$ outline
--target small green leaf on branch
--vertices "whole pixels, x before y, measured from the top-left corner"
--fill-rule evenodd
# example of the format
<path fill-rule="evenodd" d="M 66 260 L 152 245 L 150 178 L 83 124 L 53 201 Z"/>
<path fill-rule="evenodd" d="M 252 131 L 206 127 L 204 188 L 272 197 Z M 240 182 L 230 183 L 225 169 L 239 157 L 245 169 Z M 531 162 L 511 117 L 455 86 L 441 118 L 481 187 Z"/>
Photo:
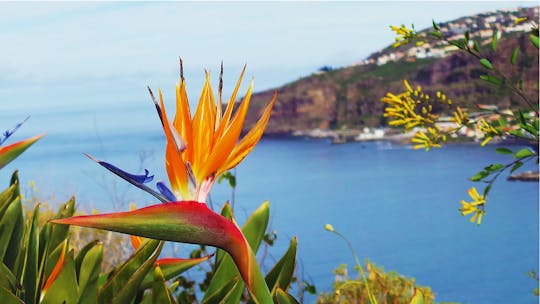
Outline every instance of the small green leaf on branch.
<path fill-rule="evenodd" d="M 518 159 L 527 157 L 535 155 L 535 152 L 527 148 L 523 148 L 514 154 L 514 158 Z"/>
<path fill-rule="evenodd" d="M 498 78 L 494 76 L 488 75 L 481 75 L 480 78 L 485 81 L 489 82 L 496 85 L 500 85 L 501 84 L 501 80 Z"/>
<path fill-rule="evenodd" d="M 479 60 L 480 64 L 483 66 L 488 69 L 493 69 L 493 67 L 491 63 L 488 59 L 484 58 L 483 58 Z"/>
<path fill-rule="evenodd" d="M 493 172 L 497 171 L 503 168 L 504 166 L 501 164 L 490 164 L 490 165 L 485 167 L 484 169 L 485 171 L 490 173 Z"/>
<path fill-rule="evenodd" d="M 515 171 L 523 165 L 523 162 L 516 162 L 512 167 L 510 171 L 510 173 L 513 173 Z"/>
<path fill-rule="evenodd" d="M 513 152 L 509 149 L 504 147 L 500 147 L 495 149 L 496 153 L 501 154 L 513 154 Z"/>
<path fill-rule="evenodd" d="M 489 175 L 489 173 L 485 171 L 481 171 L 477 173 L 472 177 L 469 179 L 472 181 L 480 181 Z"/>
<path fill-rule="evenodd" d="M 483 194 L 483 195 L 485 199 L 488 195 L 491 189 L 491 185 L 489 185 L 484 189 Z"/>
<path fill-rule="evenodd" d="M 511 59 L 511 64 L 515 64 L 517 59 L 517 57 L 519 53 L 519 47 L 515 47 L 512 54 Z"/>
<path fill-rule="evenodd" d="M 432 23 L 434 30 L 439 31 L 440 29 L 438 25 L 435 21 L 433 18 Z"/>
<path fill-rule="evenodd" d="M 437 31 L 431 31 L 429 34 L 437 38 L 442 39 L 442 36 L 441 32 Z"/>
<path fill-rule="evenodd" d="M 473 49 L 478 52 L 480 52 L 480 47 L 477 41 L 475 39 L 473 42 Z"/>
<path fill-rule="evenodd" d="M 497 49 L 498 44 L 498 40 L 499 32 L 497 31 L 493 33 L 492 41 L 491 46 L 493 51 L 496 51 Z"/>
<path fill-rule="evenodd" d="M 539 37 L 535 35 L 530 34 L 532 35 L 530 35 L 530 40 L 534 46 L 538 49 L 539 47 Z"/>

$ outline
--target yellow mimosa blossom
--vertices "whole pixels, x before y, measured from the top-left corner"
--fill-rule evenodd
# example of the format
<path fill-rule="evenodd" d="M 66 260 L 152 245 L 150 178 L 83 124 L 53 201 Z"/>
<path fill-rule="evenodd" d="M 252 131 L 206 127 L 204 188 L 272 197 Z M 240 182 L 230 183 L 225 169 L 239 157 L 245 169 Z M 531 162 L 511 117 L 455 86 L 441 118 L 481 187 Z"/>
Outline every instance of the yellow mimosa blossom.
<path fill-rule="evenodd" d="M 453 114 L 453 116 L 450 120 L 453 122 L 454 122 L 459 126 L 463 126 L 468 124 L 469 120 L 468 113 L 462 109 L 458 106 L 456 110 Z"/>
<path fill-rule="evenodd" d="M 403 84 L 406 90 L 396 95 L 389 92 L 380 100 L 390 105 L 385 108 L 384 117 L 390 118 L 389 125 L 394 126 L 404 126 L 406 131 L 408 131 L 417 126 L 424 127 L 429 126 L 434 124 L 438 117 L 437 115 L 433 114 L 433 107 L 429 102 L 430 96 L 422 92 L 422 88 L 418 85 L 416 89 L 413 89 L 408 81 L 404 79 Z"/>
<path fill-rule="evenodd" d="M 473 187 L 468 190 L 468 195 L 472 198 L 472 202 L 467 202 L 463 200 L 459 203 L 463 206 L 459 209 L 463 217 L 464 216 L 473 213 L 474 213 L 470 220 L 472 223 L 477 222 L 477 225 L 480 225 L 482 220 L 483 214 L 485 213 L 484 209 L 485 203 L 485 197 L 477 192 L 477 188 Z"/>
<path fill-rule="evenodd" d="M 528 20 L 528 17 L 522 17 L 514 19 L 514 24 L 519 24 Z"/>
<path fill-rule="evenodd" d="M 441 148 L 441 142 L 446 141 L 446 136 L 441 134 L 440 135 L 440 130 L 436 127 L 430 127 L 426 129 L 426 132 L 422 131 L 417 132 L 411 140 L 411 142 L 417 144 L 412 147 L 416 150 L 424 148 L 427 152 L 432 148 Z"/>
<path fill-rule="evenodd" d="M 500 130 L 497 129 L 483 119 L 478 120 L 478 127 L 481 132 L 483 132 L 485 139 L 482 141 L 481 146 L 485 146 L 493 137 L 499 136 L 502 134 Z"/>
<path fill-rule="evenodd" d="M 401 27 L 394 26 L 390 26 L 390 29 L 396 33 L 397 35 L 395 39 L 395 43 L 391 46 L 395 48 L 405 44 L 409 43 L 410 39 L 412 39 L 416 37 L 415 31 L 406 27 L 404 26 L 406 25 L 401 25 Z"/>

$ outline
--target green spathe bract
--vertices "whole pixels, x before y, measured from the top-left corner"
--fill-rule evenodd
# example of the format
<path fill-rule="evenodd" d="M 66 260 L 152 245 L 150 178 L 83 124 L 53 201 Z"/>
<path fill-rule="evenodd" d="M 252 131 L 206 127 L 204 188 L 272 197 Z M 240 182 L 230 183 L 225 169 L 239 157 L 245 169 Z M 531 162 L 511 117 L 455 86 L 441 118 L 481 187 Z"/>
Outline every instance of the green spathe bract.
<path fill-rule="evenodd" d="M 185 201 L 171 203 L 159 204 L 131 211 L 97 215 L 79 216 L 65 219 L 53 220 L 54 223 L 83 226 L 125 233 L 154 239 L 213 246 L 227 251 L 233 259 L 255 301 L 259 303 L 271 303 L 271 297 L 252 250 L 241 231 L 234 222 L 212 211 L 204 204 L 192 201 Z"/>

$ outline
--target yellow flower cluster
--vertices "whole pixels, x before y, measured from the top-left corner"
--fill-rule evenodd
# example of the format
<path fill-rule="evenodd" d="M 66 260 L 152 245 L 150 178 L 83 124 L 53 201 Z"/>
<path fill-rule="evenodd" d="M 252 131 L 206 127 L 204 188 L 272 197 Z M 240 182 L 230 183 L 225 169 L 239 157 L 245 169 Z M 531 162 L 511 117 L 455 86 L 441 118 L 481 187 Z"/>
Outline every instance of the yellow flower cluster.
<path fill-rule="evenodd" d="M 470 203 L 463 200 L 461 202 L 462 207 L 459 209 L 462 215 L 463 216 L 474 213 L 470 220 L 472 223 L 477 222 L 477 226 L 481 224 L 483 214 L 485 214 L 484 208 L 485 204 L 485 197 L 477 192 L 476 188 L 472 186 L 468 191 L 469 196 L 473 199 Z"/>
<path fill-rule="evenodd" d="M 481 146 L 485 146 L 493 137 L 501 136 L 502 132 L 494 127 L 486 121 L 484 119 L 480 119 L 478 122 L 478 127 L 480 131 L 484 134 L 485 139 L 482 141 Z"/>
<path fill-rule="evenodd" d="M 514 24 L 518 24 L 522 23 L 526 21 L 528 21 L 528 17 L 521 17 L 514 19 Z"/>
<path fill-rule="evenodd" d="M 456 110 L 453 114 L 453 116 L 450 120 L 458 125 L 458 127 L 465 126 L 469 124 L 469 118 L 468 113 L 458 106 Z"/>
<path fill-rule="evenodd" d="M 406 91 L 396 95 L 389 92 L 381 100 L 389 105 L 385 110 L 384 117 L 387 117 L 391 119 L 388 125 L 395 126 L 404 126 L 407 132 L 416 126 L 423 127 L 434 124 L 438 117 L 437 115 L 433 114 L 433 107 L 429 102 L 430 96 L 422 91 L 422 89 L 419 85 L 415 90 L 411 87 L 407 80 L 404 80 L 403 83 L 406 89 Z"/>
<path fill-rule="evenodd" d="M 397 35 L 395 39 L 395 43 L 391 46 L 395 48 L 405 44 L 409 43 L 410 40 L 416 37 L 416 34 L 414 30 L 408 28 L 404 26 L 406 25 L 401 25 L 401 27 L 394 26 L 390 26 L 391 30 L 395 32 Z M 420 42 L 421 43 L 420 45 L 424 43 Z"/>
<path fill-rule="evenodd" d="M 415 150 L 424 148 L 427 152 L 432 148 L 442 148 L 441 143 L 446 141 L 446 135 L 441 133 L 440 128 L 436 127 L 428 127 L 425 132 L 421 131 L 417 132 L 411 140 L 411 142 L 416 143 L 413 147 Z"/>

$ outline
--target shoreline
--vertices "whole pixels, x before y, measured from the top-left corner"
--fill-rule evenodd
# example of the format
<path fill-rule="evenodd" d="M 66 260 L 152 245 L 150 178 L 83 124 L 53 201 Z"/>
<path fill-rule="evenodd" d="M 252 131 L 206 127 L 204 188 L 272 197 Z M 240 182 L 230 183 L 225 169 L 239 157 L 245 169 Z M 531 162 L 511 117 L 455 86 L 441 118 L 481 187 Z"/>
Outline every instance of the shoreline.
<path fill-rule="evenodd" d="M 286 132 L 276 132 L 264 134 L 264 137 L 271 138 L 296 139 L 294 138 L 317 139 L 321 139 L 330 140 L 330 144 L 340 144 L 375 141 L 390 142 L 403 145 L 410 144 L 410 140 L 416 132 L 414 130 L 407 133 L 401 133 L 395 129 L 387 128 L 364 128 L 364 130 L 353 129 L 335 130 L 325 130 L 319 129 L 301 130 Z M 483 140 L 473 137 L 461 136 L 449 139 L 445 144 L 478 144 Z M 512 139 L 507 139 L 503 140 L 493 140 L 488 143 L 487 146 L 498 145 L 517 145 L 530 146 L 534 149 L 529 142 Z"/>

